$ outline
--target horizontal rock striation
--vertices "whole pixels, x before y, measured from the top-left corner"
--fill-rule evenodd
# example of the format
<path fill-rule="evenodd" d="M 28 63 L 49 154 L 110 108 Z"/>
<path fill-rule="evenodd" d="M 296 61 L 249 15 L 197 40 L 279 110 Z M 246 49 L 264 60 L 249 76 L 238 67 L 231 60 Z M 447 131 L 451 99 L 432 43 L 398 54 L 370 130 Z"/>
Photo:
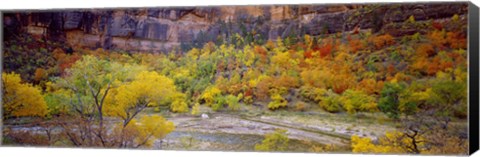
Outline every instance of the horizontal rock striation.
<path fill-rule="evenodd" d="M 4 14 L 4 39 L 6 40 L 19 34 L 25 32 L 41 38 L 65 42 L 73 47 L 80 47 L 114 49 L 120 49 L 128 51 L 168 51 L 176 47 L 188 48 L 201 46 L 208 41 L 219 42 L 231 42 L 237 33 L 243 37 L 258 41 L 274 40 L 279 37 L 284 38 L 288 36 L 298 36 L 302 34 L 317 35 L 349 31 L 357 27 L 361 29 L 371 29 L 375 32 L 380 31 L 386 24 L 403 22 L 413 15 L 417 21 L 448 18 L 456 14 L 461 15 L 466 14 L 468 5 L 465 1 L 444 3 L 364 4 L 340 5 L 276 5 L 242 6 L 193 7 L 171 8 L 114 9 L 95 9 L 73 10 L 8 12 Z"/>

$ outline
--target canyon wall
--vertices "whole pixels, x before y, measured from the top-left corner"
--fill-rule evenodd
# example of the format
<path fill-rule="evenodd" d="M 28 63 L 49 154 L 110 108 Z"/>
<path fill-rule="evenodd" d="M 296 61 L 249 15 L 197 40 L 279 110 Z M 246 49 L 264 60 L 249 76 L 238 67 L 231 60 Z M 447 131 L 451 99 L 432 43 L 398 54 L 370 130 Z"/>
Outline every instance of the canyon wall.
<path fill-rule="evenodd" d="M 403 22 L 413 15 L 416 21 L 432 20 L 445 18 L 449 18 L 456 14 L 461 15 L 467 14 L 468 3 L 464 2 L 452 2 L 448 3 L 373 4 L 331 5 L 274 5 L 240 6 L 193 7 L 171 8 L 166 7 L 134 9 L 93 9 L 71 10 L 25 11 L 5 12 L 3 29 L 5 41 L 22 33 L 28 33 L 37 37 L 64 42 L 73 47 L 80 47 L 114 49 L 119 49 L 129 51 L 168 51 L 175 47 L 200 46 L 207 41 L 229 40 L 237 33 L 244 37 L 249 35 L 256 40 L 274 40 L 279 37 L 284 38 L 288 36 L 307 34 L 314 36 L 339 32 L 350 31 L 355 28 L 370 29 L 376 32 L 382 30 L 386 24 Z"/>

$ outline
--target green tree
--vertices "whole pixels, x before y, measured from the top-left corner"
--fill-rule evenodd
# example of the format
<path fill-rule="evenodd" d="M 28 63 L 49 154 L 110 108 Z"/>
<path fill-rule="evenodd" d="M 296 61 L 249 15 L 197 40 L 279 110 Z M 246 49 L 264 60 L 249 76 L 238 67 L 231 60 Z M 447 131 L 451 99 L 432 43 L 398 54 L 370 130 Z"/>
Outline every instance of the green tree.
<path fill-rule="evenodd" d="M 361 111 L 362 112 L 374 112 L 378 110 L 377 108 L 377 104 L 375 102 L 375 98 L 369 95 L 362 91 L 357 91 L 348 89 L 344 92 L 340 98 L 341 103 L 342 101 L 343 106 L 348 113 L 351 114 Z"/>
<path fill-rule="evenodd" d="M 56 116 L 60 115 L 71 114 L 70 111 L 71 108 L 69 108 L 68 102 L 70 102 L 69 98 L 72 93 L 71 91 L 60 89 L 61 90 L 57 90 L 51 91 L 47 90 L 48 92 L 44 95 L 44 99 L 48 107 L 49 111 L 49 116 Z M 48 88 L 46 89 L 50 88 L 52 87 L 46 87 Z M 46 84 L 50 84 L 52 83 L 48 83 Z"/>
<path fill-rule="evenodd" d="M 408 115 L 413 115 L 418 112 L 420 108 L 429 108 L 423 106 L 427 105 L 431 98 L 431 88 L 428 88 L 428 87 L 427 83 L 423 82 L 412 82 L 400 95 L 399 108 L 400 112 L 405 114 Z"/>
<path fill-rule="evenodd" d="M 214 98 L 214 102 L 211 106 L 211 107 L 213 111 L 217 111 L 222 110 L 224 106 L 227 102 L 225 96 L 220 96 L 222 95 L 218 96 Z"/>
<path fill-rule="evenodd" d="M 102 125 L 105 100 L 111 89 L 113 88 L 115 80 L 121 80 L 129 76 L 126 70 L 132 70 L 124 68 L 118 63 L 113 63 L 106 60 L 99 59 L 96 57 L 88 55 L 83 57 L 82 59 L 76 62 L 71 68 L 66 70 L 67 73 L 65 78 L 59 78 L 55 81 L 55 85 L 60 89 L 64 89 L 69 91 L 73 94 L 71 94 L 69 106 L 76 112 L 83 116 L 97 117 L 100 122 L 100 125 Z"/>
<path fill-rule="evenodd" d="M 322 91 L 322 92 L 321 96 L 318 96 L 320 100 L 319 102 L 319 106 L 323 109 L 329 112 L 334 113 L 338 112 L 342 109 L 341 107 L 341 103 L 340 96 L 332 91 L 330 90 L 327 92 Z"/>
<path fill-rule="evenodd" d="M 87 55 L 73 64 L 71 68 L 66 70 L 66 77 L 58 78 L 55 81 L 54 85 L 59 90 L 63 90 L 63 93 L 68 93 L 67 101 L 68 108 L 72 110 L 79 118 L 79 122 L 72 126 L 64 125 L 64 131 L 72 136 L 76 136 L 81 138 L 69 138 L 76 145 L 104 146 L 108 146 L 108 142 L 106 138 L 106 133 L 104 127 L 104 119 L 103 121 L 105 102 L 107 97 L 111 91 L 111 89 L 122 81 L 131 79 L 137 71 L 144 68 L 139 66 L 123 65 L 119 63 L 101 59 L 91 55 Z M 98 129 L 89 126 L 98 125 Z M 77 129 L 84 129 L 81 131 L 74 131 Z M 84 135 L 80 133 L 85 132 Z"/>
<path fill-rule="evenodd" d="M 431 93 L 429 103 L 434 105 L 437 110 L 436 113 L 439 116 L 446 117 L 455 115 L 461 117 L 466 117 L 467 111 L 467 85 L 465 82 L 450 80 L 436 80 L 432 85 L 431 89 Z"/>
<path fill-rule="evenodd" d="M 265 139 L 261 142 L 263 143 L 257 144 L 255 146 L 255 150 L 260 151 L 285 151 L 288 147 L 289 139 L 286 134 L 287 132 L 287 130 L 285 130 L 277 129 L 275 132 L 271 133 L 265 135 Z"/>
<path fill-rule="evenodd" d="M 239 100 L 240 100 L 237 96 L 231 95 L 227 95 L 225 98 L 229 109 L 235 111 L 240 109 Z"/>
<path fill-rule="evenodd" d="M 381 94 L 380 97 L 378 105 L 379 109 L 383 112 L 389 117 L 391 118 L 398 119 L 401 113 L 400 110 L 399 106 L 400 102 L 400 96 L 405 89 L 405 85 L 400 83 L 392 83 L 388 82 L 390 83 L 385 83 L 385 84 L 380 94 Z"/>
<path fill-rule="evenodd" d="M 174 125 L 170 122 L 163 124 L 161 117 L 140 118 L 140 122 L 136 123 L 134 118 L 148 106 L 154 106 L 167 103 L 176 102 L 183 100 L 173 96 L 179 95 L 182 99 L 181 93 L 177 92 L 173 81 L 166 77 L 155 72 L 147 72 L 144 67 L 132 64 L 122 64 L 101 59 L 91 56 L 85 56 L 73 65 L 71 69 L 67 69 L 67 76 L 56 80 L 54 85 L 60 93 L 55 96 L 67 97 L 69 107 L 78 114 L 78 121 L 70 125 L 62 125 L 64 133 L 73 144 L 79 146 L 127 147 L 131 147 L 148 146 L 152 144 L 153 137 L 161 138 L 172 130 Z M 103 125 L 104 121 L 103 117 L 107 115 L 118 117 L 123 120 L 120 126 L 116 127 L 112 132 L 108 132 Z M 187 108 L 185 103 L 177 103 L 181 108 Z"/>

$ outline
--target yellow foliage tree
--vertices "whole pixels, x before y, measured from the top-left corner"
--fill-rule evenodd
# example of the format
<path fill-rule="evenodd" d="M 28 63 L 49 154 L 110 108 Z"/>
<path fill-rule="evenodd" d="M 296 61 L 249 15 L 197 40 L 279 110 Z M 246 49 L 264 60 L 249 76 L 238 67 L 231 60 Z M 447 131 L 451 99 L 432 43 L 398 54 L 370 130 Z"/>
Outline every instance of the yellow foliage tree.
<path fill-rule="evenodd" d="M 188 106 L 186 102 L 186 98 L 185 94 L 181 93 L 177 93 L 173 95 L 173 101 L 170 106 L 170 110 L 174 112 L 188 112 Z"/>
<path fill-rule="evenodd" d="M 245 57 L 241 59 L 243 59 L 243 63 L 247 66 L 249 67 L 253 65 L 255 61 L 255 60 L 257 57 L 254 52 L 252 48 L 248 45 L 246 47 L 245 45 L 243 52 L 245 56 Z"/>
<path fill-rule="evenodd" d="M 105 112 L 107 115 L 116 116 L 122 118 L 125 126 L 140 112 L 144 109 L 149 106 L 156 106 L 166 101 L 172 101 L 172 97 L 174 103 L 171 105 L 177 105 L 173 108 L 177 111 L 186 111 L 185 109 L 186 103 L 182 102 L 181 95 L 177 91 L 173 81 L 166 77 L 155 72 L 144 71 L 139 73 L 135 79 L 131 82 L 121 85 L 112 92 L 112 94 L 108 96 L 107 101 L 108 105 L 105 106 Z"/>
<path fill-rule="evenodd" d="M 277 72 L 282 72 L 286 71 L 290 69 L 294 69 L 298 64 L 298 61 L 290 57 L 290 53 L 288 52 L 277 52 L 276 55 L 272 56 L 271 60 L 273 64 L 272 65 L 273 68 L 274 66 L 276 71 L 277 69 Z"/>
<path fill-rule="evenodd" d="M 220 89 L 219 89 L 216 87 L 209 87 L 211 88 L 207 88 L 204 92 L 201 97 L 205 102 L 208 105 L 206 106 L 210 106 L 214 103 L 215 97 L 219 96 L 221 93 Z"/>
<path fill-rule="evenodd" d="M 391 132 L 387 132 L 384 137 L 380 137 L 377 143 L 374 143 L 371 139 L 367 137 L 363 138 L 356 135 L 351 136 L 352 152 L 357 153 L 372 153 L 393 154 L 416 153 L 422 153 L 418 150 L 423 150 L 422 148 L 425 144 L 422 137 L 417 137 L 414 141 L 405 134 L 401 132 L 397 131 L 393 131 Z"/>
<path fill-rule="evenodd" d="M 162 116 L 154 115 L 152 116 L 147 116 L 141 117 L 139 121 L 133 120 L 126 126 L 120 123 L 114 128 L 114 136 L 117 141 L 118 147 L 124 148 L 128 147 L 129 148 L 137 148 L 143 146 L 147 147 L 151 147 L 156 139 L 161 139 L 171 132 L 175 129 L 173 122 L 167 121 Z"/>
<path fill-rule="evenodd" d="M 268 108 L 272 110 L 275 110 L 280 108 L 288 106 L 287 105 L 288 101 L 283 98 L 280 94 L 276 93 L 274 93 L 271 97 L 272 101 L 268 104 Z"/>
<path fill-rule="evenodd" d="M 200 104 L 199 103 L 195 103 L 195 104 L 192 108 L 191 114 L 194 115 L 198 115 L 200 112 Z"/>
<path fill-rule="evenodd" d="M 309 49 L 313 46 L 313 42 L 314 40 L 310 35 L 306 34 L 304 36 L 304 40 L 307 47 Z"/>
<path fill-rule="evenodd" d="M 2 95 L 4 118 L 14 117 L 31 116 L 37 116 L 41 117 L 45 116 L 48 112 L 47 105 L 41 93 L 41 90 L 30 84 L 26 83 L 22 83 L 20 75 L 12 72 L 13 73 L 2 73 L 3 91 Z"/>

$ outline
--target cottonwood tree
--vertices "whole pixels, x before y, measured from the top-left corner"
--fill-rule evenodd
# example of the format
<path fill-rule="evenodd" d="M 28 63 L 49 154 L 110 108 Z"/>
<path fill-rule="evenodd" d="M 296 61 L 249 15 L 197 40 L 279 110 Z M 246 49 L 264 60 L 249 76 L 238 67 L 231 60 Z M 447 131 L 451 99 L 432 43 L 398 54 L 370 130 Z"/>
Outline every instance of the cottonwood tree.
<path fill-rule="evenodd" d="M 164 138 L 164 137 L 175 129 L 173 122 L 168 121 L 161 116 L 155 115 L 150 116 L 145 116 L 141 117 L 138 121 L 133 119 L 126 125 L 122 123 L 117 124 L 114 128 L 113 135 L 115 142 L 114 146 L 122 148 L 137 148 L 142 146 L 151 147 L 153 144 L 155 138 L 160 139 Z"/>
<path fill-rule="evenodd" d="M 389 117 L 394 119 L 398 119 L 400 117 L 401 113 L 399 106 L 400 102 L 400 97 L 401 93 L 405 90 L 405 86 L 406 85 L 397 83 L 393 82 L 395 83 L 386 83 L 383 88 L 380 94 L 380 97 L 378 105 L 379 109 L 383 112 Z"/>
<path fill-rule="evenodd" d="M 107 97 L 107 104 L 105 108 L 106 115 L 122 118 L 122 122 L 116 127 L 114 135 L 115 144 L 113 145 L 120 147 L 131 147 L 136 148 L 142 146 L 151 146 L 154 138 L 162 138 L 174 129 L 173 123 L 167 121 L 160 116 L 147 116 L 141 117 L 138 123 L 135 119 L 144 109 L 150 106 L 158 106 L 166 101 L 171 103 L 172 110 L 176 112 L 184 112 L 188 111 L 188 107 L 185 101 L 185 97 L 182 93 L 178 92 L 172 80 L 155 72 L 141 71 L 143 72 L 138 73 L 133 81 L 123 84 L 113 90 L 111 95 Z"/>
<path fill-rule="evenodd" d="M 173 102 L 173 104 L 178 101 L 185 101 L 181 98 L 177 98 L 178 92 L 172 80 L 155 72 L 142 71 L 138 74 L 135 79 L 131 82 L 126 83 L 116 88 L 114 92 L 107 98 L 107 106 L 105 107 L 106 115 L 115 116 L 121 118 L 123 121 L 123 125 L 126 126 L 130 123 L 131 120 L 146 108 L 150 106 L 155 106 L 161 104 L 165 101 Z M 187 104 L 184 102 L 182 103 L 177 104 L 184 107 L 181 108 L 188 108 Z M 179 100 L 171 100 L 174 98 Z M 186 111 L 185 109 L 181 110 Z"/>
<path fill-rule="evenodd" d="M 402 132 L 394 131 L 392 132 L 388 132 L 376 142 L 371 139 L 367 137 L 361 137 L 353 135 L 351 139 L 352 143 L 352 152 L 357 153 L 384 153 L 382 154 L 389 153 L 412 153 L 419 154 L 421 149 L 420 146 L 422 146 L 426 143 L 423 141 L 417 141 L 413 140 L 407 136 L 409 134 L 403 134 Z"/>
<path fill-rule="evenodd" d="M 112 63 L 106 60 L 101 60 L 94 56 L 86 55 L 80 60 L 74 63 L 71 68 L 66 70 L 66 77 L 58 78 L 55 85 L 60 89 L 66 90 L 72 93 L 70 97 L 69 106 L 79 117 L 82 122 L 76 124 L 83 125 L 81 128 L 88 128 L 84 133 L 80 133 L 80 138 L 73 138 L 75 129 L 64 129 L 67 131 L 71 130 L 70 137 L 75 145 L 90 145 L 96 143 L 100 143 L 100 146 L 106 146 L 107 142 L 104 136 L 104 127 L 103 121 L 105 100 L 109 92 L 113 87 L 113 82 L 120 76 L 122 72 L 125 72 L 118 63 Z M 94 129 L 91 127 L 86 127 L 94 124 L 94 123 L 98 124 L 98 128 Z M 87 141 L 83 140 L 72 140 L 75 139 L 91 139 Z"/>
<path fill-rule="evenodd" d="M 47 115 L 48 111 L 47 105 L 44 100 L 40 89 L 36 87 L 31 84 L 26 83 L 22 83 L 20 75 L 12 72 L 13 73 L 2 73 L 2 80 L 3 86 L 2 92 L 3 114 L 4 118 L 18 117 L 29 116 L 36 116 L 43 117 Z"/>
<path fill-rule="evenodd" d="M 68 104 L 74 114 L 69 120 L 58 124 L 63 128 L 63 134 L 73 145 L 80 146 L 124 147 L 133 147 L 148 146 L 152 137 L 161 137 L 154 132 L 172 130 L 172 124 L 168 123 L 149 124 L 144 122 L 152 123 L 152 120 L 144 121 L 140 120 L 139 124 L 133 124 L 129 125 L 140 112 L 146 107 L 172 101 L 170 94 L 174 95 L 176 91 L 173 81 L 155 72 L 149 72 L 145 71 L 146 68 L 136 65 L 122 64 L 105 60 L 92 56 L 85 56 L 71 67 L 73 68 L 68 69 L 66 77 L 57 79 L 54 86 L 60 90 L 64 90 L 68 95 L 69 102 Z M 110 116 L 119 117 L 123 120 L 121 125 L 122 130 L 120 135 L 106 128 L 105 124 L 104 116 Z M 142 129 L 140 132 L 136 131 L 142 139 L 133 144 L 124 143 L 129 133 L 135 132 L 133 128 Z M 147 125 L 160 130 L 144 130 Z"/>

